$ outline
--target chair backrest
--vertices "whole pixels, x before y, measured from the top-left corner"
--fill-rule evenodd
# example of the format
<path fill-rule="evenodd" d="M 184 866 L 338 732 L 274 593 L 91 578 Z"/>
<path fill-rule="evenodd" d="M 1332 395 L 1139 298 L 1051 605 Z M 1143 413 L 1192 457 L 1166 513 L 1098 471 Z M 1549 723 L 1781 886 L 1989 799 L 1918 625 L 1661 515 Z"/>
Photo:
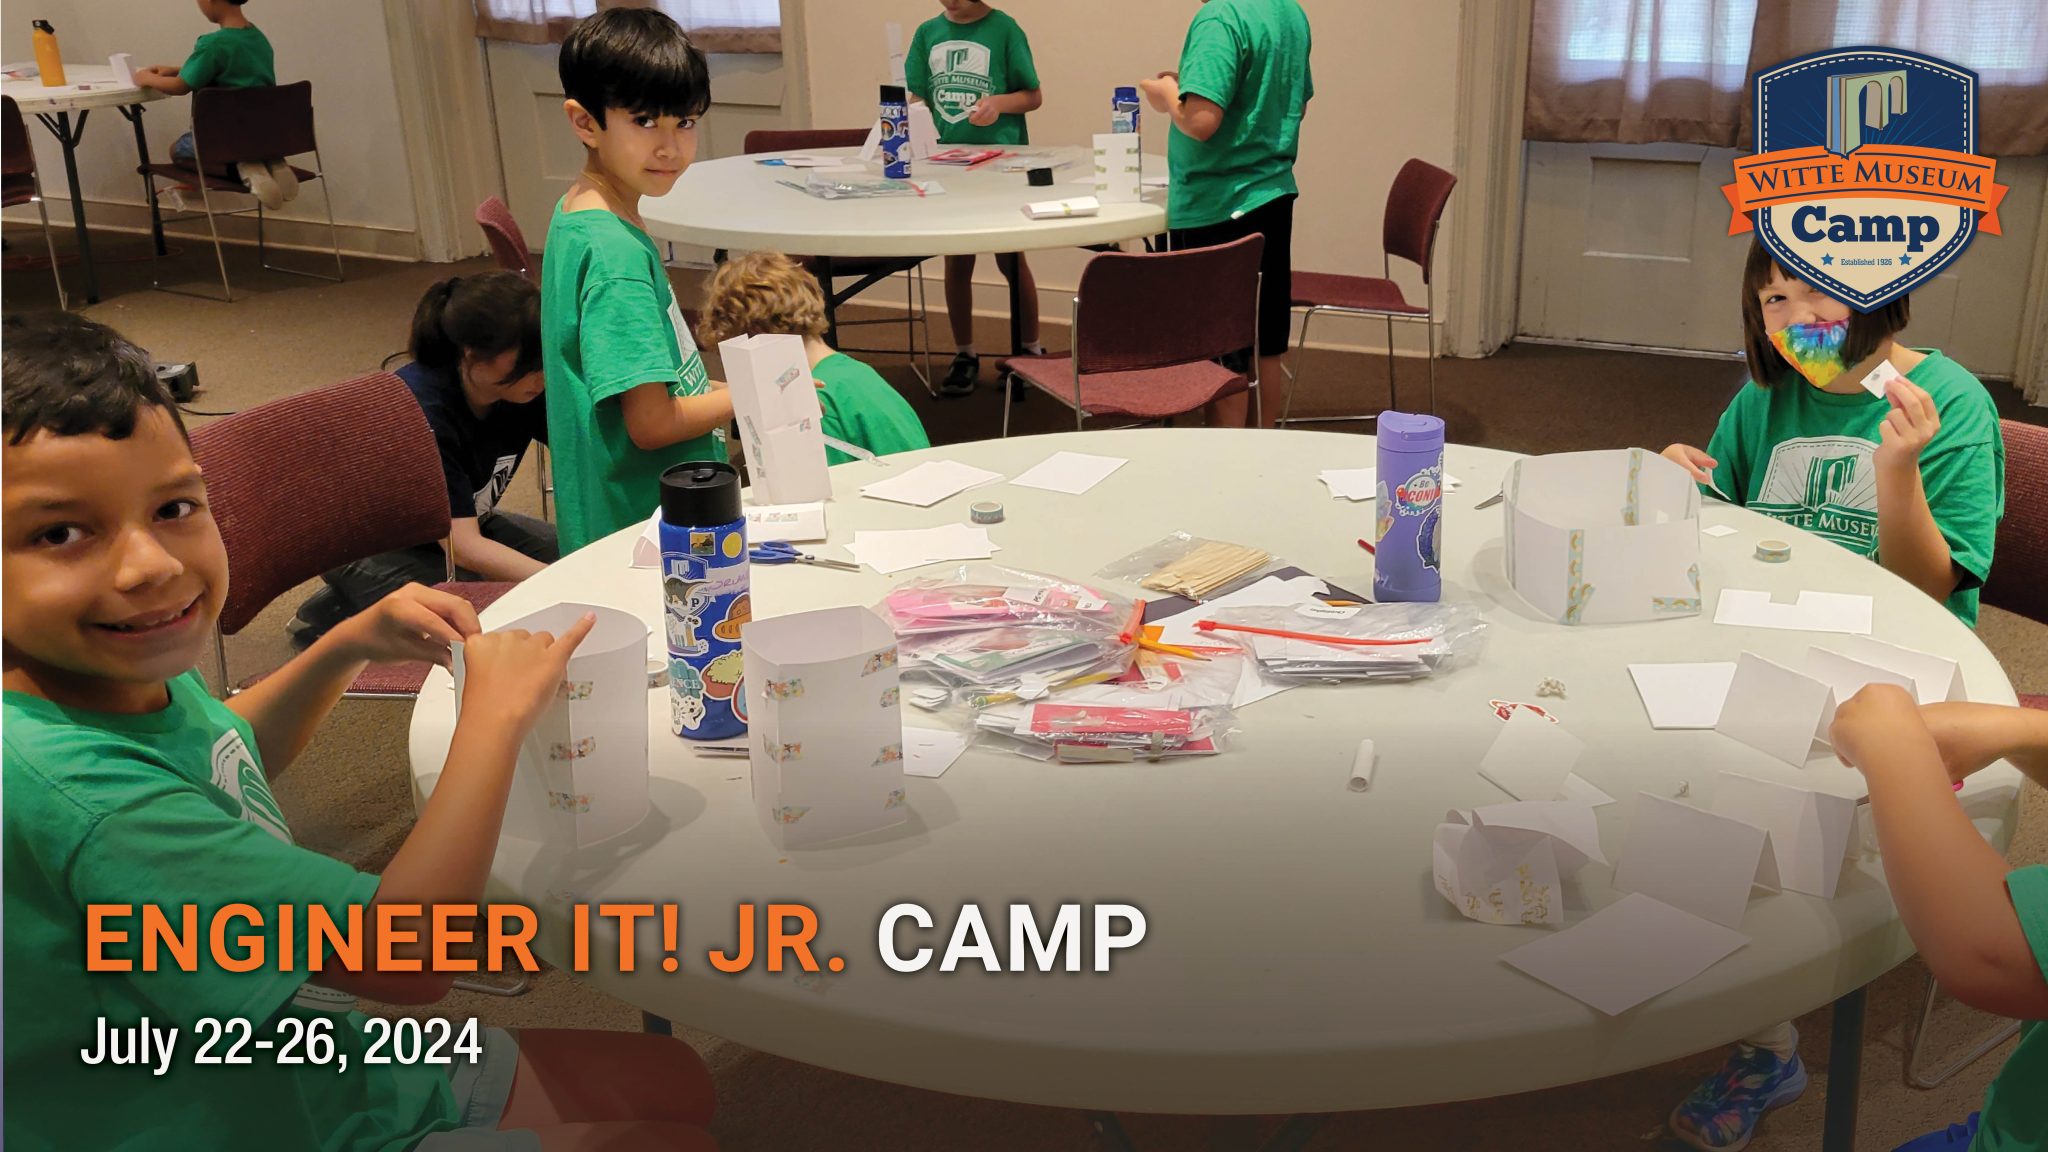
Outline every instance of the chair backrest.
<path fill-rule="evenodd" d="M 0 174 L 12 176 L 33 173 L 35 169 L 34 153 L 19 106 L 13 96 L 0 97 L 0 136 L 4 136 L 4 158 L 0 158 Z"/>
<path fill-rule="evenodd" d="M 1419 159 L 1409 159 L 1399 172 L 1389 191 L 1383 222 L 1383 245 L 1387 255 L 1402 257 L 1420 266 L 1424 283 L 1429 283 L 1432 275 L 1432 255 L 1441 215 L 1456 183 L 1456 177 L 1451 173 Z"/>
<path fill-rule="evenodd" d="M 310 80 L 272 87 L 230 88 L 210 87 L 197 90 L 192 96 L 192 118 L 195 150 L 200 161 L 209 168 L 248 161 L 288 158 L 317 150 Z"/>
<path fill-rule="evenodd" d="M 1146 369 L 1218 358 L 1257 345 L 1257 297 L 1264 236 L 1252 235 L 1224 245 L 1162 253 L 1104 253 L 1088 261 L 1080 280 L 1074 344 L 1077 371 L 1084 374 Z M 1285 284 L 1266 288 L 1286 292 Z"/>
<path fill-rule="evenodd" d="M 195 430 L 190 439 L 228 555 L 231 586 L 219 620 L 222 633 L 236 634 L 282 593 L 342 563 L 445 539 L 451 526 L 446 484 L 435 439 L 422 410 L 402 380 L 388 373 L 380 373 L 253 407 Z"/>
<path fill-rule="evenodd" d="M 530 251 L 525 242 L 521 231 L 508 206 L 496 196 L 490 196 L 478 205 L 474 217 L 486 236 L 494 257 L 500 268 L 514 272 L 527 279 L 532 279 L 530 264 Z"/>
<path fill-rule="evenodd" d="M 1981 593 L 1981 602 L 2048 624 L 2048 429 L 2005 419 L 2000 423 L 2006 450 L 2006 508 L 1996 534 L 1991 576 Z"/>
<path fill-rule="evenodd" d="M 849 147 L 858 148 L 865 144 L 868 128 L 850 129 L 756 130 L 747 133 L 743 141 L 743 152 L 748 155 L 785 151 L 802 151 Z"/>

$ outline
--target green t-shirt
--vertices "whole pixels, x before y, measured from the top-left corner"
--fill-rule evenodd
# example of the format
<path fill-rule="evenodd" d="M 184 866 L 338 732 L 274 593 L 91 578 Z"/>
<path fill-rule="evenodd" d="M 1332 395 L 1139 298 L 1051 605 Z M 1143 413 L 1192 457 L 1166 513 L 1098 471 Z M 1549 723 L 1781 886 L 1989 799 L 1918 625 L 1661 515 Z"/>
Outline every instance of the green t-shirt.
<path fill-rule="evenodd" d="M 825 386 L 817 392 L 822 411 L 822 430 L 826 436 L 859 446 L 882 456 L 930 447 L 928 437 L 913 409 L 895 389 L 870 366 L 837 351 L 813 366 L 813 377 Z M 827 445 L 827 464 L 834 465 L 853 461 L 853 456 Z"/>
<path fill-rule="evenodd" d="M 607 210 L 563 211 L 558 203 L 547 233 L 541 295 L 543 354 L 559 542 L 564 555 L 620 529 L 643 524 L 660 499 L 659 476 L 668 466 L 687 461 L 726 461 L 726 431 L 721 427 L 695 439 L 650 452 L 635 447 L 627 430 L 620 397 L 628 390 L 653 381 L 666 385 L 671 396 L 697 396 L 710 390 L 707 374 L 672 291 L 655 244 L 644 232 Z"/>
<path fill-rule="evenodd" d="M 1203 227 L 1234 218 L 1298 190 L 1293 171 L 1305 107 L 1314 94 L 1310 69 L 1311 31 L 1298 0 L 1211 0 L 1192 18 L 1178 66 L 1181 96 L 1201 96 L 1224 109 L 1220 126 L 1208 142 L 1196 141 L 1174 127 L 1169 138 L 1169 222 L 1173 228 Z"/>
<path fill-rule="evenodd" d="M 991 9 L 981 20 L 961 25 L 941 14 L 918 26 L 908 49 L 905 67 L 907 89 L 930 106 L 941 142 L 949 144 L 1020 145 L 1029 143 L 1026 117 L 1020 114 L 1002 114 L 993 125 L 979 126 L 969 123 L 968 114 L 981 98 L 1040 88 L 1028 40 L 1017 22 L 1005 12 Z"/>
<path fill-rule="evenodd" d="M 16 1149 L 155 1148 L 276 1148 L 398 1152 L 426 1133 L 458 1126 L 446 1066 L 365 1064 L 362 1016 L 349 1010 L 354 998 L 306 984 L 305 907 L 318 903 L 342 924 L 348 906 L 370 904 L 378 879 L 295 844 L 265 780 L 248 725 L 207 693 L 196 672 L 170 681 L 168 707 L 147 715 L 115 715 L 68 708 L 23 693 L 4 694 L 4 882 L 6 1145 Z M 100 1017 L 117 1029 L 140 1022 L 179 1029 L 170 1069 L 83 1062 L 81 1051 L 98 1052 Z M 142 904 L 158 904 L 177 925 L 181 905 L 198 907 L 199 965 L 186 973 L 161 952 L 156 972 L 142 971 L 139 924 Z M 283 1015 L 330 1019 L 338 1053 L 349 1054 L 348 1066 L 279 1063 L 252 1041 L 285 1036 L 268 1022 Z M 262 937 L 265 964 L 238 974 L 216 966 L 204 937 L 213 910 L 240 901 L 264 912 L 263 928 L 233 922 L 229 938 Z M 107 923 L 129 935 L 105 953 L 134 960 L 133 972 L 86 972 L 86 907 L 89 903 L 132 904 L 135 915 Z M 245 1018 L 253 1027 L 247 1065 L 197 1065 L 200 1018 Z M 280 972 L 277 906 L 295 907 L 293 972 Z M 227 1032 L 211 1052 L 222 1056 L 237 1036 Z"/>
<path fill-rule="evenodd" d="M 2041 1152 L 2048 1149 L 2048 1020 L 2024 1023 L 2018 1044 L 1987 1091 L 1971 1152 Z M 2014 871 L 2007 876 L 2007 889 L 2037 964 L 2048 978 L 2048 865 L 2037 864 Z"/>
<path fill-rule="evenodd" d="M 198 38 L 190 55 L 180 68 L 179 78 L 193 90 L 210 87 L 239 88 L 272 86 L 276 84 L 272 45 L 257 27 L 220 28 Z"/>
<path fill-rule="evenodd" d="M 1860 390 L 1851 394 L 1825 393 L 1795 376 L 1769 389 L 1748 382 L 1724 412 L 1706 451 L 1718 462 L 1714 485 L 1747 507 L 1822 536 L 1873 560 L 1878 548 L 1877 487 L 1872 460 L 1890 402 Z M 1929 394 L 1937 407 L 1940 429 L 1920 457 L 1920 470 L 1930 510 L 1962 575 L 1945 606 L 1967 625 L 1977 624 L 1980 588 L 1990 572 L 1996 528 L 2004 507 L 2004 448 L 1995 403 L 1972 373 L 1936 350 L 1928 354 L 1906 377 Z"/>

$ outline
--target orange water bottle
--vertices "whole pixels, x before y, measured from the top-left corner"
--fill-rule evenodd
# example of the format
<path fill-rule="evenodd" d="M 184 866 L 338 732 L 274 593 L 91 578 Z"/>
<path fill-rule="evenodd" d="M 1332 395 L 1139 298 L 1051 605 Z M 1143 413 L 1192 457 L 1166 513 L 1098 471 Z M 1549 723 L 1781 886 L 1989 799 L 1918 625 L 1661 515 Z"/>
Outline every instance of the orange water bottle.
<path fill-rule="evenodd" d="M 62 59 L 54 29 L 48 21 L 36 19 L 33 23 L 33 49 L 40 76 L 40 83 L 46 87 L 63 87 L 66 82 Z"/>

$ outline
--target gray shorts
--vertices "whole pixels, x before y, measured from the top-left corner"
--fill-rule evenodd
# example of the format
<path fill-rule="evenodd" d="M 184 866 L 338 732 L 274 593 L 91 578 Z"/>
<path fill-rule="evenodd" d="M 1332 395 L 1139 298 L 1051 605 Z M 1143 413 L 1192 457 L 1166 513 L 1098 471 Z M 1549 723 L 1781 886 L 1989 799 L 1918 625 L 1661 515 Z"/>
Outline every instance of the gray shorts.
<path fill-rule="evenodd" d="M 450 1073 L 451 1087 L 462 1128 L 431 1134 L 414 1147 L 414 1152 L 542 1152 L 539 1137 L 533 1130 L 499 1131 L 498 1127 L 511 1093 L 518 1062 L 518 1040 L 508 1031 L 495 1027 L 482 1030 L 482 1058 L 474 1063 L 453 1065 Z"/>

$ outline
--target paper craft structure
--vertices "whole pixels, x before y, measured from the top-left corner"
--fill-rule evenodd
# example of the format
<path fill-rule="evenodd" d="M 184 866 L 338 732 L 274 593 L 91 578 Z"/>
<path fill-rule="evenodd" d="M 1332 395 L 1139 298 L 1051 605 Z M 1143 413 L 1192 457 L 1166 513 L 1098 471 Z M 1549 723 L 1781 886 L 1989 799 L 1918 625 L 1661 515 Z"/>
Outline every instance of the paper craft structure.
<path fill-rule="evenodd" d="M 891 826 L 907 818 L 897 642 L 888 624 L 868 608 L 849 606 L 751 621 L 743 629 L 746 697 L 750 719 L 752 795 L 769 839 L 784 848 L 816 844 Z"/>
<path fill-rule="evenodd" d="M 719 344 L 742 440 L 754 498 L 766 504 L 787 504 L 826 500 L 831 494 L 822 428 L 822 412 L 801 336 L 777 334 L 733 337 Z"/>
<path fill-rule="evenodd" d="M 587 612 L 596 612 L 596 624 L 572 656 L 556 699 L 520 746 L 503 826 L 506 835 L 581 849 L 631 830 L 645 817 L 649 807 L 647 664 L 650 628 L 636 616 L 616 609 L 564 603 L 494 628 L 562 633 Z M 460 644 L 454 646 L 453 669 L 459 703 L 466 673 Z"/>
<path fill-rule="evenodd" d="M 1540 801 L 1503 804 L 1450 812 L 1436 830 L 1431 848 L 1436 889 L 1465 917 L 1491 924 L 1529 924 L 1562 925 L 1565 916 L 1559 882 L 1590 861 L 1606 862 L 1600 848 L 1595 814 L 1589 805 L 1567 801 Z"/>
<path fill-rule="evenodd" d="M 1650 793 L 1638 793 L 1626 842 L 1613 878 L 1617 891 L 1638 892 L 1729 928 L 1739 928 L 1753 887 L 1775 892 L 1782 887 L 1777 861 L 1765 829 L 1732 816 L 1719 814 Z"/>
<path fill-rule="evenodd" d="M 1826 743 L 1837 706 L 1874 682 L 1892 684 L 1906 689 L 1921 704 L 1965 698 L 1960 671 L 1954 661 L 1857 636 L 1845 635 L 1830 639 L 1831 648 L 1810 647 L 1795 666 L 1782 665 L 1747 652 L 1739 660 L 1714 729 L 1796 767 L 1804 767 L 1814 740 Z"/>
<path fill-rule="evenodd" d="M 1102 203 L 1125 203 L 1139 201 L 1142 191 L 1142 159 L 1140 135 L 1133 133 L 1106 133 L 1093 136 L 1095 175 L 1098 188 L 1097 199 Z"/>
<path fill-rule="evenodd" d="M 907 110 L 910 138 L 902 154 L 913 161 L 926 160 L 940 150 L 939 138 L 930 107 L 922 102 L 911 102 Z M 882 123 L 878 117 L 871 127 L 858 158 L 863 163 L 870 163 L 879 159 Z"/>
<path fill-rule="evenodd" d="M 1681 467 L 1641 448 L 1538 456 L 1519 460 L 1510 467 L 1503 486 L 1506 577 L 1520 595 L 1546 615 L 1565 624 L 1620 623 L 1696 615 L 1702 610 L 1698 560 L 1700 495 L 1695 484 Z"/>
<path fill-rule="evenodd" d="M 1726 772 L 1718 777 L 1711 811 L 1764 829 L 1778 879 L 1784 889 L 1827 899 L 1833 899 L 1850 846 L 1858 805 L 1854 799 Z"/>

